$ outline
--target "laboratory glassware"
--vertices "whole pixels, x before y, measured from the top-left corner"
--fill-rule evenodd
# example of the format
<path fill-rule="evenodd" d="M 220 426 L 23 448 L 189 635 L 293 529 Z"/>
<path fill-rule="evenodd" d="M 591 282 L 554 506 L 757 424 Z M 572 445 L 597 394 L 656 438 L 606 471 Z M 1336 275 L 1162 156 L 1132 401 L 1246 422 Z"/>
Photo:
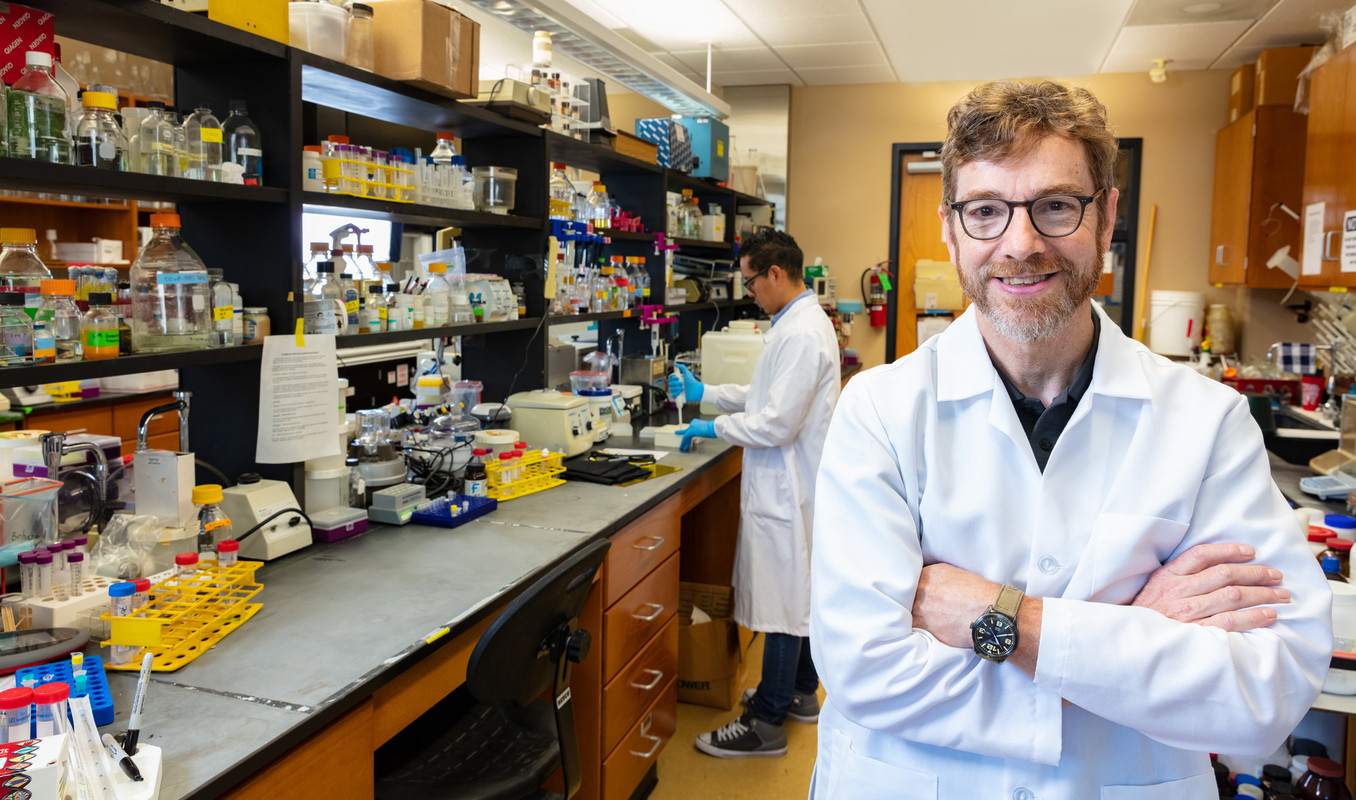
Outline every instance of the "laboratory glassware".
<path fill-rule="evenodd" d="M 151 214 L 152 239 L 138 255 L 131 268 L 132 300 L 132 346 L 136 353 L 207 348 L 212 327 L 209 276 L 203 262 L 180 235 L 180 220 L 177 214 Z"/>
<path fill-rule="evenodd" d="M 192 179 L 220 182 L 223 157 L 223 132 L 221 124 L 206 103 L 199 103 L 192 114 L 188 117 L 183 126 L 187 165 L 185 176 Z"/>
<path fill-rule="evenodd" d="M 34 316 L 35 338 L 35 360 L 46 351 L 51 350 L 51 361 L 72 361 L 80 359 L 83 350 L 80 337 L 81 315 L 74 299 L 75 289 L 74 282 L 69 280 L 49 279 L 41 282 L 42 303 Z"/>
<path fill-rule="evenodd" d="M 0 366 L 14 366 L 34 363 L 34 331 L 33 322 L 24 309 L 24 294 L 17 292 L 0 292 Z"/>
<path fill-rule="evenodd" d="M 96 292 L 89 295 L 89 307 L 81 322 L 82 353 L 84 360 L 100 360 L 116 358 L 120 355 L 120 335 L 117 317 L 112 311 L 112 295 L 102 292 Z"/>
<path fill-rule="evenodd" d="M 36 231 L 30 228 L 0 228 L 0 290 L 25 293 L 25 307 L 31 309 L 30 314 L 35 313 L 41 302 L 40 291 L 41 281 L 53 276 L 38 256 L 36 250 Z"/>
<path fill-rule="evenodd" d="M 28 51 L 25 56 L 25 67 L 7 93 L 9 156 L 53 163 L 70 163 L 70 136 L 68 116 L 68 99 L 65 92 L 51 75 L 52 59 L 50 54 L 38 51 Z"/>
<path fill-rule="evenodd" d="M 232 99 L 230 103 L 230 113 L 221 126 L 225 149 L 223 160 L 234 163 L 242 167 L 244 180 L 254 179 L 258 185 L 262 185 L 262 138 L 258 128 L 248 116 L 246 103 L 242 100 Z"/>
<path fill-rule="evenodd" d="M 128 141 L 114 115 L 116 110 L 116 96 L 105 92 L 85 91 L 81 96 L 83 111 L 76 125 L 74 149 L 74 163 L 79 166 L 89 166 L 117 171 L 127 170 Z"/>

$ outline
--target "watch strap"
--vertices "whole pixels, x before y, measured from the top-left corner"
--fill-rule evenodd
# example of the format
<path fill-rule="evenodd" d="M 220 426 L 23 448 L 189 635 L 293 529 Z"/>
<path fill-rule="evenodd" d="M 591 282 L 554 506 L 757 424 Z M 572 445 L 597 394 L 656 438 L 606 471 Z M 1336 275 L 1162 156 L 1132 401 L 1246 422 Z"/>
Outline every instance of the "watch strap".
<path fill-rule="evenodd" d="M 1005 615 L 1016 622 L 1019 608 L 1025 596 L 1023 592 L 1009 585 L 1004 585 L 992 607 L 994 611 Z"/>

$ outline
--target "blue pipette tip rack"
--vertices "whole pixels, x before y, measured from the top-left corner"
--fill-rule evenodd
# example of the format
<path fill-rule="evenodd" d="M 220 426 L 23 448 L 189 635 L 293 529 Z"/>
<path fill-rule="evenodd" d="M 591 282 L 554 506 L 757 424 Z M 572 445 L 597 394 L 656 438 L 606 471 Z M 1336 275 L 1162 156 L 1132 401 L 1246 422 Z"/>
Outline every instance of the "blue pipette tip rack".
<path fill-rule="evenodd" d="M 111 724 L 114 719 L 114 708 L 101 657 L 86 655 L 83 660 L 83 667 L 86 674 L 86 687 L 84 692 L 76 691 L 73 669 L 69 659 L 19 669 L 15 673 L 16 686 L 23 686 L 28 678 L 35 679 L 34 688 L 51 682 L 62 682 L 71 687 L 71 698 L 89 696 L 96 726 Z"/>
<path fill-rule="evenodd" d="M 488 513 L 497 507 L 498 501 L 494 499 L 461 495 L 449 495 L 425 503 L 418 507 L 411 517 L 411 522 L 437 527 L 454 528 Z M 469 504 L 469 509 L 454 516 L 450 513 L 454 503 L 459 509 L 464 502 Z"/>

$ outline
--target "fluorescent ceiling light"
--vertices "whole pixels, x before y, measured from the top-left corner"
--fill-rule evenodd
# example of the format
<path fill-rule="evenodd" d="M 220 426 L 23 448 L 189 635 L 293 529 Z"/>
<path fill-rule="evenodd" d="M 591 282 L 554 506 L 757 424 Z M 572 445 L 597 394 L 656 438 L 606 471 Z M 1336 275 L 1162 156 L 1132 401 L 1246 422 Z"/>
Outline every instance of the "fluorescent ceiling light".
<path fill-rule="evenodd" d="M 732 113 L 729 104 L 709 92 L 565 0 L 469 0 L 473 4 L 529 34 L 537 30 L 550 31 L 553 51 L 580 62 L 633 91 L 647 96 L 680 114 L 711 116 L 723 119 Z"/>

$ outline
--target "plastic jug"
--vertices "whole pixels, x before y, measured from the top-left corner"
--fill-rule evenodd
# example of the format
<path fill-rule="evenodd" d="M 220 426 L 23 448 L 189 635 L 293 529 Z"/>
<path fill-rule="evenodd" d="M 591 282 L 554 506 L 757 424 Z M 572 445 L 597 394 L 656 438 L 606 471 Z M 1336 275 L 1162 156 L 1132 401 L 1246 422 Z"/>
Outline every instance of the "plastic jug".
<path fill-rule="evenodd" d="M 750 384 L 759 357 L 763 348 L 763 336 L 752 321 L 736 320 L 720 331 L 713 331 L 703 334 L 701 342 L 701 380 L 707 384 Z M 720 413 L 713 404 L 704 401 L 700 404 L 702 413 L 708 415 Z"/>

